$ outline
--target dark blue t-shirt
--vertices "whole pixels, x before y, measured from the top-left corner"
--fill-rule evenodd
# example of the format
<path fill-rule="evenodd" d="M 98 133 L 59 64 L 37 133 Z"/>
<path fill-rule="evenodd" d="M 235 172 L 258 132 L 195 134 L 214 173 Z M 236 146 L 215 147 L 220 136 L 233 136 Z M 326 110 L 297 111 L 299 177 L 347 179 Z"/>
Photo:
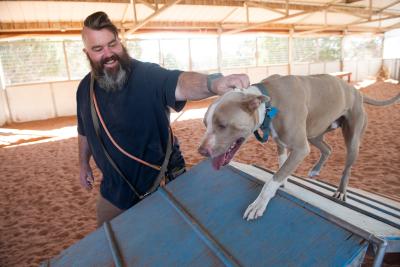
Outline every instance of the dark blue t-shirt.
<path fill-rule="evenodd" d="M 143 160 L 156 165 L 161 165 L 164 159 L 168 139 L 169 115 L 168 106 L 179 112 L 185 105 L 184 101 L 179 102 L 175 100 L 175 91 L 181 71 L 165 69 L 156 64 L 148 63 L 132 60 L 132 69 L 126 85 L 120 90 L 113 92 L 106 92 L 95 82 L 94 90 L 101 115 L 114 140 L 124 149 L 131 154 Z M 103 174 L 100 190 L 102 196 L 120 209 L 127 209 L 139 201 L 139 200 L 126 183 L 112 167 L 105 156 L 95 132 L 91 116 L 89 91 L 90 81 L 90 73 L 80 82 L 77 93 L 77 107 L 78 133 L 86 137 L 91 148 L 94 159 Z M 100 134 L 106 149 L 118 167 L 140 194 L 145 194 L 151 187 L 159 172 L 125 156 L 113 146 L 100 124 Z"/>

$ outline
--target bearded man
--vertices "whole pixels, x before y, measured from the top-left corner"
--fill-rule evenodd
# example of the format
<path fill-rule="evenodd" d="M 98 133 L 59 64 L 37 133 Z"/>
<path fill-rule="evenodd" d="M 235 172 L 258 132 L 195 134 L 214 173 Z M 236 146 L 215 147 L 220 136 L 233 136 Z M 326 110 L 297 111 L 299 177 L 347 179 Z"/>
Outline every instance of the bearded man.
<path fill-rule="evenodd" d="M 89 163 L 92 156 L 103 176 L 100 186 L 100 192 L 97 202 L 97 224 L 100 226 L 134 205 L 160 185 L 160 169 L 168 165 L 166 172 L 175 167 L 171 162 L 173 158 L 181 157 L 178 145 L 170 154 L 168 148 L 171 139 L 169 120 L 169 108 L 179 111 L 183 108 L 187 100 L 199 100 L 216 94 L 220 95 L 234 88 L 248 88 L 250 79 L 244 74 L 235 74 L 223 77 L 222 75 L 208 75 L 192 72 L 165 69 L 156 64 L 141 62 L 130 57 L 119 39 L 117 29 L 104 12 L 96 12 L 85 19 L 82 34 L 84 49 L 91 66 L 91 72 L 80 82 L 77 93 L 78 142 L 79 150 L 80 176 L 81 185 L 88 190 L 93 189 L 94 177 Z"/>

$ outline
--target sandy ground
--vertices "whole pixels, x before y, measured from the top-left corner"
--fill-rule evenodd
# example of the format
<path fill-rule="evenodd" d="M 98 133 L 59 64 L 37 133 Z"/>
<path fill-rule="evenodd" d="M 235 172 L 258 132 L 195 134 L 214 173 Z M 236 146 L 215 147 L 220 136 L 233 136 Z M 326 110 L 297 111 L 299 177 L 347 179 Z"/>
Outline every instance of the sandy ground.
<path fill-rule="evenodd" d="M 96 182 L 94 191 L 88 192 L 81 188 L 78 179 L 78 156 L 76 132 L 76 121 L 74 116 L 43 121 L 15 124 L 0 128 L 0 232 L 0 266 L 37 266 L 40 262 L 53 257 L 94 230 L 96 226 L 95 211 L 95 202 L 98 192 L 100 173 L 95 169 Z M 353 168 L 350 186 L 387 196 L 400 201 L 400 103 L 386 108 L 366 106 L 369 118 L 369 124 L 360 149 L 360 155 Z M 203 101 L 188 104 L 184 113 L 174 119 L 173 128 L 181 143 L 181 147 L 189 167 L 194 165 L 204 158 L 197 153 L 197 148 L 205 128 L 201 119 L 189 115 L 208 105 L 210 101 Z M 273 170 L 277 169 L 276 147 L 273 143 L 261 144 L 252 137 L 238 153 L 234 160 L 245 163 L 258 165 Z M 344 162 L 344 145 L 340 130 L 328 134 L 326 139 L 333 149 L 333 153 L 318 179 L 338 185 Z M 382 99 L 393 96 L 400 91 L 400 86 L 381 82 L 363 89 L 363 93 L 375 98 Z M 318 159 L 319 154 L 313 147 L 311 153 L 296 171 L 297 175 L 306 176 L 313 163 Z M 387 266 L 400 266 L 399 256 L 385 264 Z"/>

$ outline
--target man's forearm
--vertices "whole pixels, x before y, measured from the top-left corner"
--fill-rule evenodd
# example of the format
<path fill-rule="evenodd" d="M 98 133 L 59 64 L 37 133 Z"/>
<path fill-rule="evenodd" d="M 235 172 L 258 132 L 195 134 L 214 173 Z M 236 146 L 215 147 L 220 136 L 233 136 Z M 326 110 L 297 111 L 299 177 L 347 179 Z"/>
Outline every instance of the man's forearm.
<path fill-rule="evenodd" d="M 81 136 L 83 135 L 78 134 L 78 142 L 79 158 L 79 162 L 80 166 L 90 165 L 89 164 L 89 162 L 92 155 L 92 152 L 89 146 L 86 136 Z"/>
<path fill-rule="evenodd" d="M 176 100 L 180 101 L 189 100 L 198 100 L 203 99 L 209 97 L 213 95 L 221 95 L 225 93 L 234 88 L 246 88 L 250 85 L 248 76 L 245 74 L 232 74 L 227 76 L 211 75 L 207 75 L 199 73 L 193 72 L 182 72 L 179 77 L 177 87 L 175 93 Z"/>
<path fill-rule="evenodd" d="M 198 100 L 203 99 L 209 97 L 213 95 L 207 88 L 207 75 L 194 72 L 184 72 L 179 76 L 176 93 L 176 98 L 178 101 L 189 100 Z"/>

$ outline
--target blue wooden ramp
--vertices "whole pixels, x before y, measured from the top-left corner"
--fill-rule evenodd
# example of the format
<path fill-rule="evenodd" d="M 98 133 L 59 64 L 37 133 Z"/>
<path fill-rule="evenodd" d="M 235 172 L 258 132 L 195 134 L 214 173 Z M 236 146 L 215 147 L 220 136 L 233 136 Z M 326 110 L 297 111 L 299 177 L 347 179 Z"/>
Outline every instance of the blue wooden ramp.
<path fill-rule="evenodd" d="M 248 222 L 241 218 L 248 205 L 256 198 L 263 184 L 253 176 L 243 171 L 238 167 L 228 166 L 219 171 L 214 171 L 208 159 L 194 167 L 188 172 L 133 207 L 62 252 L 58 256 L 43 264 L 53 266 L 232 266 L 359 266 L 363 259 L 368 246 L 372 245 L 378 253 L 374 265 L 380 266 L 386 244 L 385 240 L 345 221 L 283 190 L 279 190 L 276 197 L 271 200 L 263 217 L 257 220 Z"/>

